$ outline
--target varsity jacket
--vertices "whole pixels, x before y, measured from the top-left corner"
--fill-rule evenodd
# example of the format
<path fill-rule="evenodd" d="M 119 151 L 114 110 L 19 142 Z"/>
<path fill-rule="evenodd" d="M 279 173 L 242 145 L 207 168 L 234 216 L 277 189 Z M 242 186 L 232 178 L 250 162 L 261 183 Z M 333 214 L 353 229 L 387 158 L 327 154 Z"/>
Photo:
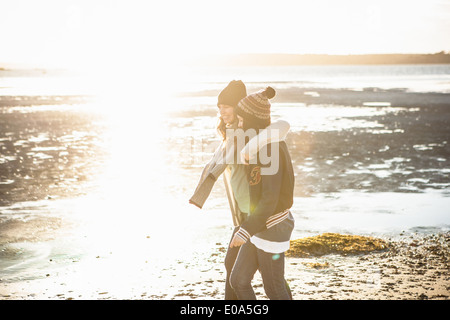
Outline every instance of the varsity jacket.
<path fill-rule="evenodd" d="M 210 194 L 213 187 L 218 178 L 223 174 L 223 179 L 230 207 L 232 219 L 234 226 L 240 226 L 246 217 L 239 209 L 231 186 L 231 169 L 227 163 L 232 163 L 234 155 L 233 139 L 225 139 L 219 146 L 214 153 L 213 157 L 203 170 L 198 184 L 189 202 L 200 208 L 202 208 Z M 272 142 L 274 138 L 278 137 L 279 141 L 283 141 L 288 133 L 290 126 L 288 122 L 282 120 L 278 120 L 259 132 L 258 136 L 253 137 L 239 152 L 242 159 L 248 159 L 248 162 L 253 162 L 256 158 L 259 150 L 263 148 L 268 144 Z M 277 130 L 277 135 L 269 133 L 272 130 Z"/>
<path fill-rule="evenodd" d="M 256 165 L 248 165 L 248 178 L 250 189 L 250 213 L 247 218 L 243 221 L 237 234 L 244 240 L 249 240 L 257 247 L 267 252 L 280 253 L 289 249 L 289 242 L 292 231 L 294 227 L 294 219 L 289 209 L 293 206 L 293 194 L 295 181 L 291 158 L 286 143 L 282 140 L 281 142 L 271 143 L 265 146 L 258 154 L 271 154 L 275 148 L 278 150 L 278 156 L 271 161 L 278 161 L 278 170 L 273 174 L 261 174 L 263 169 L 269 165 L 263 165 L 259 159 Z"/>

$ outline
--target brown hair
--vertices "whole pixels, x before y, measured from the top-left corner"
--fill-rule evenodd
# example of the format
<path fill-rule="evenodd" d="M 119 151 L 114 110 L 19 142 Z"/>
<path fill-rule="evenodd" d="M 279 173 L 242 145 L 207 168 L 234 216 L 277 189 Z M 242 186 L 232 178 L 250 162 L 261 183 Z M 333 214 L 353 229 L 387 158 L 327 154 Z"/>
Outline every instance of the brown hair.
<path fill-rule="evenodd" d="M 222 118 L 223 117 L 219 117 L 218 123 L 217 126 L 217 131 L 221 137 L 222 137 L 224 141 L 226 137 L 226 124 Z"/>

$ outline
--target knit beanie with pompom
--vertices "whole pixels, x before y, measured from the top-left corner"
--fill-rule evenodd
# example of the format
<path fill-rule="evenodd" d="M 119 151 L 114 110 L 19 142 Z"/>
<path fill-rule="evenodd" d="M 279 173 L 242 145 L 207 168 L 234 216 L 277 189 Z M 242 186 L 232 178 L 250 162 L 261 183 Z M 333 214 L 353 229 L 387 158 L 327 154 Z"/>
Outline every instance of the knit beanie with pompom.
<path fill-rule="evenodd" d="M 273 88 L 269 86 L 265 89 L 257 92 L 258 93 L 251 94 L 240 100 L 235 109 L 235 112 L 245 120 L 252 121 L 250 122 L 255 123 L 259 126 L 264 128 L 270 125 L 270 109 L 271 105 L 268 99 L 272 99 L 276 93 Z"/>

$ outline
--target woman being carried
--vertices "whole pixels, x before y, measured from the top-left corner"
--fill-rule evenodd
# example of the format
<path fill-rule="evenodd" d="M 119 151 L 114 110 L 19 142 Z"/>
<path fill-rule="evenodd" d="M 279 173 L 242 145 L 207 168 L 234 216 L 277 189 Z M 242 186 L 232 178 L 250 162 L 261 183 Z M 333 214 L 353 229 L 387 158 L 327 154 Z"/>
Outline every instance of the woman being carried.
<path fill-rule="evenodd" d="M 257 151 L 271 141 L 272 137 L 277 137 L 280 141 L 284 139 L 289 130 L 289 123 L 280 120 L 269 125 L 263 133 L 253 138 L 241 149 L 242 144 L 237 142 L 245 138 L 242 130 L 238 130 L 238 124 L 235 112 L 235 108 L 240 100 L 246 97 L 246 88 L 242 81 L 231 81 L 225 89 L 218 95 L 219 120 L 218 131 L 223 140 L 216 150 L 212 158 L 203 170 L 197 187 L 189 202 L 201 208 L 209 196 L 216 181 L 223 174 L 223 178 L 231 211 L 234 226 L 233 235 L 238 231 L 241 224 L 247 217 L 250 210 L 250 191 L 247 178 L 246 166 L 242 163 L 241 159 L 252 161 L 256 156 Z M 229 278 L 240 247 L 229 247 L 225 260 L 226 274 L 225 300 L 232 300 L 238 298 L 230 285 Z"/>
<path fill-rule="evenodd" d="M 265 291 L 269 299 L 275 299 L 290 300 L 291 296 L 284 277 L 284 252 L 289 249 L 290 236 L 294 227 L 294 219 L 289 209 L 293 203 L 294 175 L 291 158 L 285 141 L 272 141 L 257 152 L 257 162 L 248 166 L 250 193 L 250 209 L 248 217 L 241 224 L 239 230 L 234 234 L 229 248 L 241 247 L 230 277 L 230 283 L 239 299 L 248 300 L 257 299 L 250 283 L 258 269 L 261 274 Z M 263 91 L 248 96 L 239 102 L 235 110 L 244 130 L 261 130 L 267 127 L 270 122 L 270 100 L 275 94 L 274 88 L 269 87 Z M 276 166 L 275 170 L 268 170 L 267 158 L 270 158 L 270 164 Z"/>

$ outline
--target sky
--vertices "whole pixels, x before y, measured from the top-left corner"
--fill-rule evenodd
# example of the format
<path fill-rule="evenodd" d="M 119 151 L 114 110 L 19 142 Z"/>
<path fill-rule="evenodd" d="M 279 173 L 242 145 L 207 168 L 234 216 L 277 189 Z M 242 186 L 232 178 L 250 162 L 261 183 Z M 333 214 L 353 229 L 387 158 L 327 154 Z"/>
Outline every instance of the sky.
<path fill-rule="evenodd" d="M 171 0 L 149 1 L 127 0 L 0 0 L 0 63 L 16 63 L 83 66 L 98 64 L 123 66 L 130 64 L 155 63 L 210 54 L 241 53 L 351 54 L 384 53 L 432 53 L 450 50 L 450 0 L 279 0 L 275 1 L 257 0 L 229 0 L 225 1 L 207 0 Z"/>

